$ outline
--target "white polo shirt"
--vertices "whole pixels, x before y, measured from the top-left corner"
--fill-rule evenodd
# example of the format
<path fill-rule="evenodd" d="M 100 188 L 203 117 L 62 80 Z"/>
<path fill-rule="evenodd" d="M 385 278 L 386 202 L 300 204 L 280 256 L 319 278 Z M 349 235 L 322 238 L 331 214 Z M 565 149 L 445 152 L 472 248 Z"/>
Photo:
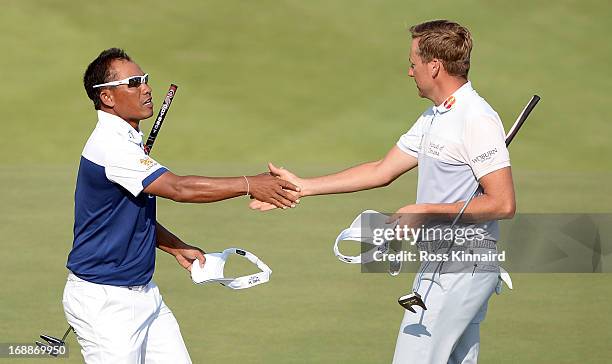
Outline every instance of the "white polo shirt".
<path fill-rule="evenodd" d="M 491 107 L 471 86 L 471 82 L 467 82 L 450 96 L 439 106 L 432 106 L 423 113 L 409 131 L 400 137 L 397 146 L 406 153 L 418 159 L 418 174 L 417 203 L 451 203 L 467 200 L 478 184 L 478 180 L 484 176 L 499 169 L 510 166 L 509 154 L 505 144 L 505 134 L 503 125 L 498 115 Z M 496 221 L 473 225 L 487 230 L 487 239 L 498 240 L 499 230 Z"/>
<path fill-rule="evenodd" d="M 168 170 L 144 153 L 142 139 L 142 133 L 134 129 L 125 121 L 117 116 L 98 110 L 98 122 L 84 148 L 80 161 L 75 193 L 75 215 L 73 247 L 68 257 L 67 268 L 80 278 L 95 283 L 122 286 L 145 285 L 152 279 L 155 263 L 156 233 L 156 215 L 155 196 L 142 193 L 143 189 Z"/>

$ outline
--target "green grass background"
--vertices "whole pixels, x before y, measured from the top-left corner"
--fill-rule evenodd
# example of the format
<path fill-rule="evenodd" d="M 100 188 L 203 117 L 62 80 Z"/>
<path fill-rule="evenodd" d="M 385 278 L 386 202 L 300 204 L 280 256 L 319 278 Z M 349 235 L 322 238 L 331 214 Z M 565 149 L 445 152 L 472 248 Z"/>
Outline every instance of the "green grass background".
<path fill-rule="evenodd" d="M 2 136 L 0 147 L 0 185 L 1 189 L 0 342 L 32 342 L 41 330 L 60 335 L 66 326 L 60 301 L 66 274 L 64 264 L 71 245 L 74 183 L 80 152 L 95 123 L 95 114 L 81 86 L 83 69 L 104 47 L 123 46 L 150 76 L 157 108 L 170 81 L 181 85 L 153 156 L 179 174 L 240 175 L 263 171 L 269 159 L 308 177 L 381 157 L 429 104 L 416 96 L 414 83 L 407 75 L 409 43 L 408 26 L 432 18 L 451 18 L 470 27 L 475 42 L 470 76 L 476 89 L 496 108 L 508 128 L 533 92 L 543 99 L 511 149 L 519 212 L 610 212 L 612 181 L 609 106 L 612 4 L 604 1 L 469 1 L 427 2 L 401 1 L 113 1 L 97 2 L 2 0 L 0 13 Z M 334 237 L 358 212 L 368 208 L 391 212 L 415 199 L 416 173 L 410 173 L 384 189 L 355 194 L 304 199 L 298 209 L 260 214 L 247 210 L 245 198 L 208 205 L 183 205 L 160 200 L 158 219 L 186 240 L 211 251 L 239 245 L 260 255 L 275 271 L 270 283 L 242 293 L 215 286 L 194 286 L 172 258 L 159 252 L 155 278 L 169 306 L 175 311 L 194 363 L 383 363 L 391 360 L 402 311 L 394 299 L 409 289 L 413 275 L 405 274 L 396 279 L 382 274 L 360 274 L 359 268 L 338 263 L 331 250 Z M 515 290 L 493 298 L 482 330 L 481 363 L 612 363 L 612 276 L 605 274 L 514 274 Z M 73 353 L 64 363 L 81 362 L 74 336 L 69 339 Z M 0 362 L 41 363 L 45 359 L 13 360 L 0 358 Z"/>

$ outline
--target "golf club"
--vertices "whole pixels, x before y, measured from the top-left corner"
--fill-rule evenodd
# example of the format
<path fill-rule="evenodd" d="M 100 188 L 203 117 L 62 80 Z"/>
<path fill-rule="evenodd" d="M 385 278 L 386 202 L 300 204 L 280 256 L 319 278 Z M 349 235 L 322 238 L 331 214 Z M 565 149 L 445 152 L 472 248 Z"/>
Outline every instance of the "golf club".
<path fill-rule="evenodd" d="M 73 327 L 69 325 L 66 331 L 61 339 L 45 334 L 41 334 L 40 338 L 47 342 L 45 343 L 38 341 L 34 342 L 39 348 L 44 349 L 45 352 L 54 357 L 56 357 L 60 354 L 63 354 L 62 350 L 57 350 L 60 348 L 65 346 L 65 338 L 69 335 L 70 331 L 74 331 Z"/>

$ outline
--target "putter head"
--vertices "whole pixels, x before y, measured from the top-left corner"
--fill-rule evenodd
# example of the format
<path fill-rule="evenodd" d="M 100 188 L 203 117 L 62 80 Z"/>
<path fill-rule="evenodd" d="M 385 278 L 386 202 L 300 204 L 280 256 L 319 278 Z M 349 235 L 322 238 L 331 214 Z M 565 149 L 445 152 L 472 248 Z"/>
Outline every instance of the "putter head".
<path fill-rule="evenodd" d="M 52 336 L 46 335 L 42 334 L 44 335 L 40 335 L 40 338 L 46 341 L 49 345 L 56 346 L 61 346 L 65 345 L 65 342 L 62 340 Z"/>
<path fill-rule="evenodd" d="M 417 292 L 412 292 L 412 293 L 402 296 L 398 298 L 398 302 L 401 306 L 410 311 L 414 313 L 416 313 L 416 312 L 412 306 L 418 306 L 422 308 L 423 310 L 427 310 L 426 306 L 421 297 Z"/>
<path fill-rule="evenodd" d="M 45 343 L 36 340 L 35 344 L 39 347 L 45 349 L 45 352 L 54 357 L 56 357 L 59 355 L 59 351 L 55 350 L 49 350 L 55 347 L 60 347 L 65 345 L 65 342 L 62 340 L 52 336 L 41 334 L 40 338 L 47 342 Z"/>

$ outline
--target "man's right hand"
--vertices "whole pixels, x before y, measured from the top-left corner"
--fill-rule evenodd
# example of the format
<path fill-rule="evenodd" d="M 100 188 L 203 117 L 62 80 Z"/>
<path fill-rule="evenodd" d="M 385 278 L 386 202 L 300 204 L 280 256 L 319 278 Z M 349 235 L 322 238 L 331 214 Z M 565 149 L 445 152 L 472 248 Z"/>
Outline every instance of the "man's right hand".
<path fill-rule="evenodd" d="M 278 178 L 268 173 L 247 177 L 249 184 L 249 193 L 256 201 L 267 206 L 267 209 L 280 208 L 295 207 L 295 204 L 299 197 L 300 188 L 292 183 L 280 178 Z"/>
<path fill-rule="evenodd" d="M 273 176 L 282 181 L 289 181 L 292 185 L 296 185 L 300 188 L 296 190 L 292 189 L 291 191 L 283 191 L 291 197 L 291 201 L 295 202 L 299 202 L 299 198 L 303 196 L 301 188 L 304 182 L 305 181 L 298 177 L 286 169 L 277 167 L 270 162 L 268 165 L 270 171 L 270 175 Z M 255 196 L 252 196 L 256 199 L 250 203 L 249 206 L 250 208 L 255 210 L 266 211 L 274 209 L 281 206 L 279 206 L 271 203 L 260 199 Z"/>

